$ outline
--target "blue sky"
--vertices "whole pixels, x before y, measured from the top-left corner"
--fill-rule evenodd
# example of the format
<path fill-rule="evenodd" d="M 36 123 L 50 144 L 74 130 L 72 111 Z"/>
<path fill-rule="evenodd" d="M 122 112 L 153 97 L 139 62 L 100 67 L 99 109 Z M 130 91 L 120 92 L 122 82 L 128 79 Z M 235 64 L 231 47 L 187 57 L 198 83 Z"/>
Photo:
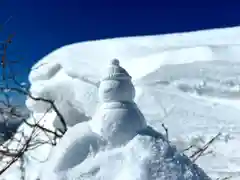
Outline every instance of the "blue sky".
<path fill-rule="evenodd" d="M 15 33 L 9 56 L 16 59 L 21 59 L 21 72 L 23 78 L 27 78 L 28 69 L 38 60 L 50 52 L 64 45 L 76 42 L 98 39 L 127 36 L 160 34 L 223 27 L 235 26 L 240 24 L 240 7 L 236 5 L 207 6 L 195 7 L 190 7 L 167 5 L 147 5 L 143 6 L 138 4 L 130 3 L 132 4 L 118 5 L 110 4 L 106 2 L 101 4 L 89 5 L 82 4 L 83 1 L 77 1 L 67 0 L 69 1 L 58 0 L 40 1 L 42 2 L 22 0 L 20 4 L 20 2 L 8 0 L 2 0 L 0 6 L 0 23 L 5 21 L 9 16 L 13 17 L 0 34 L 0 38 L 3 39 L 10 33 Z"/>

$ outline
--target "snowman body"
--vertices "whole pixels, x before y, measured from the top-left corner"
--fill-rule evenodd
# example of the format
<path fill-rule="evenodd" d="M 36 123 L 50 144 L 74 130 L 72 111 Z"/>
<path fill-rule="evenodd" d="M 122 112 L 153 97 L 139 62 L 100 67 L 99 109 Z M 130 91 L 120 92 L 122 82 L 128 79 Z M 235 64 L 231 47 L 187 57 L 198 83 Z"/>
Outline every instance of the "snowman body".
<path fill-rule="evenodd" d="M 133 83 L 132 85 L 131 77 L 125 69 L 120 66 L 118 60 L 113 60 L 107 70 L 100 83 L 98 94 L 99 95 L 100 105 L 97 111 L 90 122 L 92 130 L 103 137 L 110 144 L 115 146 L 118 145 L 122 145 L 126 143 L 136 136 L 138 131 L 146 127 L 145 119 L 143 115 L 137 106 L 134 101 L 135 93 L 135 89 Z"/>

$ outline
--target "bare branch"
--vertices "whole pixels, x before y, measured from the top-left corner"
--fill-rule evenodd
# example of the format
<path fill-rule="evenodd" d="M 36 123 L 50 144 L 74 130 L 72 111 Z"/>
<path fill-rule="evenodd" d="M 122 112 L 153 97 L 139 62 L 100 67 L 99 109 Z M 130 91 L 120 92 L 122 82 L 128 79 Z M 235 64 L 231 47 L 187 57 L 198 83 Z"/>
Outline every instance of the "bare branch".
<path fill-rule="evenodd" d="M 54 102 L 54 101 L 47 99 L 39 97 L 33 97 L 35 96 L 31 95 L 31 93 L 26 91 L 26 90 L 14 87 L 9 87 L 7 90 L 10 92 L 19 92 L 17 93 L 23 94 L 36 101 L 40 101 L 48 103 L 52 106 L 53 109 L 56 113 L 60 120 L 63 125 L 64 129 L 64 132 L 63 133 L 67 131 L 67 126 L 63 116 L 62 115 L 56 106 Z M 0 91 L 3 91 L 7 89 L 3 87 L 0 87 Z"/>
<path fill-rule="evenodd" d="M 169 140 L 168 128 L 162 123 L 162 127 L 164 128 L 165 132 L 166 139 Z"/>
<path fill-rule="evenodd" d="M 201 157 L 203 154 L 209 147 L 221 134 L 220 132 L 209 141 L 201 148 L 200 148 L 191 155 L 190 157 L 194 163 L 199 157 Z"/>
<path fill-rule="evenodd" d="M 2 53 L 0 56 L 2 72 L 0 76 L 2 80 L 0 84 L 0 94 L 2 97 L 0 100 L 0 118 L 3 118 L 4 126 L 8 129 L 8 124 L 10 119 L 16 119 L 21 122 L 25 124 L 30 128 L 30 132 L 26 133 L 23 129 L 19 128 L 15 135 L 10 135 L 7 141 L 0 145 L 0 156 L 1 164 L 0 175 L 2 174 L 16 162 L 20 162 L 21 178 L 23 180 L 25 179 L 25 156 L 28 151 L 31 151 L 45 144 L 48 144 L 52 146 L 56 145 L 58 139 L 62 137 L 67 130 L 67 125 L 63 116 L 57 107 L 54 101 L 52 100 L 41 97 L 34 97 L 29 90 L 28 84 L 19 83 L 16 75 L 10 65 L 19 63 L 19 60 L 9 60 L 7 54 L 7 50 L 13 39 L 14 35 L 15 34 L 11 34 L 4 42 L 0 42 L 0 46 Z M 17 109 L 21 110 L 21 106 L 14 105 L 12 101 L 13 94 L 29 98 L 35 101 L 40 101 L 46 103 L 49 107 L 41 118 L 35 119 L 33 115 L 30 117 L 33 122 L 28 121 L 28 116 L 18 112 Z M 58 117 L 64 128 L 62 132 L 46 128 L 43 124 L 43 119 L 47 113 L 49 113 L 51 110 L 55 112 Z M 40 134 L 44 135 L 48 138 L 42 139 Z M 4 25 L 10 21 L 12 17 L 10 17 L 4 24 Z M 3 136 L 9 131 L 7 130 Z"/>

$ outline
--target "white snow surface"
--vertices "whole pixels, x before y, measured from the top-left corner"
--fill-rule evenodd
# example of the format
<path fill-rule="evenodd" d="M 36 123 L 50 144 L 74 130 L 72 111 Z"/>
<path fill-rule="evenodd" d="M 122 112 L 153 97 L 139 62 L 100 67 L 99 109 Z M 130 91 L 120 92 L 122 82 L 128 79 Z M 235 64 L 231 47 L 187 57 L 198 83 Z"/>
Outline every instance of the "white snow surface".
<path fill-rule="evenodd" d="M 209 148 L 214 152 L 199 159 L 196 163 L 209 175 L 213 178 L 230 176 L 234 179 L 240 179 L 240 155 L 239 151 L 240 141 L 239 101 L 240 93 L 239 89 L 240 79 L 240 48 L 238 44 L 240 40 L 240 27 L 232 27 L 234 28 L 217 29 L 194 32 L 162 35 L 119 38 L 71 44 L 58 49 L 46 56 L 33 66 L 29 79 L 31 83 L 31 91 L 34 95 L 54 100 L 67 121 L 68 127 L 85 120 L 95 112 L 98 104 L 97 87 L 102 73 L 110 60 L 118 57 L 123 67 L 132 75 L 136 89 L 136 95 L 135 100 L 146 118 L 148 123 L 160 132 L 164 132 L 161 125 L 164 121 L 169 130 L 169 139 L 176 144 L 179 150 L 187 147 L 193 143 L 200 145 L 205 143 L 221 130 L 222 136 Z M 131 180 L 130 175 L 140 173 L 139 167 L 132 164 L 137 159 L 128 159 L 129 167 L 134 167 L 132 172 L 128 172 L 128 167 L 122 168 L 122 172 L 117 172 L 118 178 Z M 44 114 L 47 108 L 46 104 L 33 101 L 29 98 L 26 103 L 29 109 L 38 115 Z M 27 167 L 28 180 L 35 178 L 41 165 L 32 159 Z M 30 152 L 43 161 L 51 148 L 46 146 Z M 53 128 L 51 123 L 57 122 L 55 113 L 49 111 L 46 126 Z M 4 174 L 11 179 L 15 179 L 17 175 L 13 174 L 15 166 Z M 145 148 L 139 144 L 133 151 L 147 153 Z M 121 152 L 129 151 L 132 147 L 131 142 L 128 146 L 115 150 Z M 111 164 L 108 165 L 108 173 L 111 173 Z M 166 117 L 165 111 L 170 111 Z M 117 157 L 117 151 L 113 157 Z M 126 154 L 120 152 L 120 156 Z M 110 174 L 108 178 L 113 179 Z"/>
<path fill-rule="evenodd" d="M 149 128 L 142 131 L 141 135 L 138 135 L 124 146 L 113 148 L 101 149 L 99 151 L 98 147 L 103 147 L 105 143 L 103 139 L 92 132 L 87 122 L 80 123 L 70 129 L 58 144 L 57 148 L 53 149 L 50 160 L 46 163 L 41 172 L 40 179 L 45 180 L 49 179 L 56 180 L 82 179 L 86 180 L 95 179 L 93 180 L 107 179 L 116 180 L 120 179 L 137 180 L 156 180 L 160 179 L 173 180 L 181 179 L 182 180 L 209 180 L 209 177 L 206 176 L 201 169 L 191 163 L 188 158 L 180 153 L 166 141 L 162 135 Z M 156 137 L 158 134 L 160 138 L 154 140 L 151 136 Z M 89 145 L 92 145 L 91 152 L 89 149 Z M 81 135 L 77 133 L 81 131 Z"/>

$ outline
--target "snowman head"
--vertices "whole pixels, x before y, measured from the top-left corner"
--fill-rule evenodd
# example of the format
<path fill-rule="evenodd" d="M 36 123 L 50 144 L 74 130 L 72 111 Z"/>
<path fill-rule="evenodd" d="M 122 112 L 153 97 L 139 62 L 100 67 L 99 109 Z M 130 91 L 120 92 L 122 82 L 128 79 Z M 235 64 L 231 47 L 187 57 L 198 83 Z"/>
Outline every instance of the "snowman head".
<path fill-rule="evenodd" d="M 116 59 L 112 59 L 110 63 L 103 76 L 100 83 L 99 90 L 99 96 L 100 102 L 119 102 L 117 101 L 124 102 L 132 102 L 135 96 L 135 89 L 133 85 L 131 80 L 132 78 L 125 69 L 120 66 L 120 61 Z"/>

